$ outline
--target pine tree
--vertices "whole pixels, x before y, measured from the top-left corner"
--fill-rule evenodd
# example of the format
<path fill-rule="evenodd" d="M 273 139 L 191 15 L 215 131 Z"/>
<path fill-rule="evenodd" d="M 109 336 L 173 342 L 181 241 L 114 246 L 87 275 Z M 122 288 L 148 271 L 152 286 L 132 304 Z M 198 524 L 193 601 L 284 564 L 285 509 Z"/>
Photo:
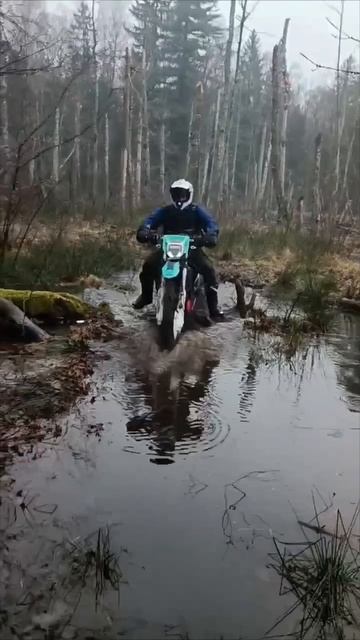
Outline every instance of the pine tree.
<path fill-rule="evenodd" d="M 73 15 L 73 20 L 69 32 L 69 46 L 71 58 L 72 69 L 77 70 L 90 62 L 91 56 L 91 45 L 92 23 L 90 11 L 88 5 L 83 1 L 82 1 L 78 10 Z"/>
<path fill-rule="evenodd" d="M 168 94 L 169 112 L 170 116 L 169 125 L 171 149 L 170 161 L 177 172 L 183 171 L 185 167 L 188 131 L 192 104 L 194 99 L 198 82 L 203 80 L 205 70 L 206 54 L 209 47 L 220 36 L 221 30 L 217 23 L 219 15 L 216 10 L 217 2 L 208 0 L 175 0 L 169 15 L 169 21 L 166 25 L 168 36 L 164 45 L 163 56 L 163 72 Z"/>

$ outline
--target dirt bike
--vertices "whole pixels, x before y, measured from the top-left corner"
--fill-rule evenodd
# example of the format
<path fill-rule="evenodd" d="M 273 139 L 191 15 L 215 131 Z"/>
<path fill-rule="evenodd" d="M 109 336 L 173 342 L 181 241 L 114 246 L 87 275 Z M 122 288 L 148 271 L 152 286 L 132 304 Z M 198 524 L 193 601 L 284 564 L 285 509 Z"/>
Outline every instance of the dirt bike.
<path fill-rule="evenodd" d="M 160 280 L 157 284 L 156 309 L 156 321 L 158 326 L 160 346 L 165 349 L 170 350 L 174 347 L 182 331 L 195 311 L 197 301 L 203 289 L 203 278 L 192 269 L 188 262 L 190 252 L 201 245 L 200 237 L 193 238 L 188 235 L 164 235 L 159 241 L 158 247 L 162 249 L 163 261 Z"/>

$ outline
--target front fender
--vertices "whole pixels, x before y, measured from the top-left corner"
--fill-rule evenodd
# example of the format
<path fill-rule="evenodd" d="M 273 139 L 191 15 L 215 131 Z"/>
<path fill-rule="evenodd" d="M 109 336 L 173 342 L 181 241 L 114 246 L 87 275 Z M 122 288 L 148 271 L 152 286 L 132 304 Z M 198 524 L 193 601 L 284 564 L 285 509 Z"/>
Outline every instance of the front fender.
<path fill-rule="evenodd" d="M 162 275 L 164 279 L 170 279 L 174 278 L 178 276 L 180 272 L 180 263 L 177 261 L 172 261 L 168 260 L 164 265 L 162 268 Z"/>

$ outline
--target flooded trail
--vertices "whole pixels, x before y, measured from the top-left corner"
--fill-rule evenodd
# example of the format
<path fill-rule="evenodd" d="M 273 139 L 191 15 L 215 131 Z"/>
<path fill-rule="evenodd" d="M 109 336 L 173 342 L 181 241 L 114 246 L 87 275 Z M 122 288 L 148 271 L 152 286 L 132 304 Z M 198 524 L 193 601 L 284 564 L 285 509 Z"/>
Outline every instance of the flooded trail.
<path fill-rule="evenodd" d="M 96 346 L 101 355 L 93 377 L 94 389 L 65 420 L 64 435 L 53 446 L 43 445 L 32 459 L 26 458 L 11 466 L 0 480 L 14 498 L 16 506 L 3 499 L 1 506 L 1 530 L 5 545 L 1 560 L 0 613 L 3 628 L 1 639 L 73 638 L 102 640 L 173 638 L 216 639 L 260 639 L 286 609 L 290 601 L 278 596 L 279 579 L 269 565 L 269 554 L 274 550 L 273 535 L 280 540 L 299 540 L 300 534 L 296 520 L 309 521 L 313 516 L 312 493 L 320 510 L 327 508 L 330 519 L 339 507 L 346 518 L 351 516 L 359 499 L 360 424 L 360 322 L 349 316 L 340 316 L 331 334 L 299 353 L 289 365 L 282 364 L 272 355 L 271 338 L 255 338 L 236 321 L 184 336 L 174 353 L 163 356 L 157 350 L 147 321 L 133 313 L 129 305 L 132 295 L 108 288 L 91 294 L 111 303 L 113 308 L 134 331 L 129 341 Z M 74 552 L 86 541 L 96 540 L 97 529 L 109 526 L 112 548 L 118 556 L 121 573 L 119 596 L 109 588 L 95 608 L 93 591 L 80 581 L 67 579 L 73 568 Z M 279 628 L 279 634 L 293 631 L 293 618 Z M 231 303 L 225 289 L 225 302 Z"/>

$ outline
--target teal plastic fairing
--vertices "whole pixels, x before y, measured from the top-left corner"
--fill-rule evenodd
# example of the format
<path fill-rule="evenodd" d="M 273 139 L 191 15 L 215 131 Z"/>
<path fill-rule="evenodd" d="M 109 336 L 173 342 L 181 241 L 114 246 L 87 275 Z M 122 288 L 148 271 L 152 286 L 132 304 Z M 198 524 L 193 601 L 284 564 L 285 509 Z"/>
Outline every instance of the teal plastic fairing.
<path fill-rule="evenodd" d="M 180 265 L 179 261 L 167 261 L 163 267 L 162 270 L 162 275 L 165 279 L 169 279 L 174 278 L 178 276 L 180 271 Z"/>
<path fill-rule="evenodd" d="M 187 257 L 189 253 L 190 245 L 190 238 L 186 235 L 164 235 L 162 241 L 162 246 L 164 254 L 164 258 L 166 261 L 162 269 L 162 276 L 166 279 L 176 278 L 180 272 L 180 260 L 184 255 Z"/>

